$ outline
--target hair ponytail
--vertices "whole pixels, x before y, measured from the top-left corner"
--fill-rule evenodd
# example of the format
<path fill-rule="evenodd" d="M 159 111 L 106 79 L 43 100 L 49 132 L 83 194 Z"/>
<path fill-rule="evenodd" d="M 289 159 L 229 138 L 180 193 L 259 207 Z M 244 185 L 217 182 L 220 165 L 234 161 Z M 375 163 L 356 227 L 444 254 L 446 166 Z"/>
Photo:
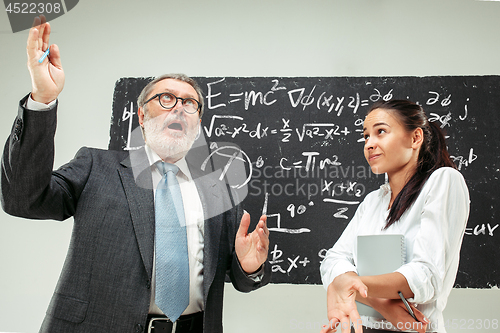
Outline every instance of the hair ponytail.
<path fill-rule="evenodd" d="M 443 132 L 439 126 L 435 123 L 430 123 L 422 107 L 412 102 L 405 100 L 389 100 L 375 103 L 370 109 L 368 113 L 376 109 L 384 109 L 392 112 L 402 123 L 409 132 L 421 127 L 423 132 L 424 140 L 420 149 L 418 159 L 416 172 L 408 181 L 395 199 L 389 213 L 385 229 L 399 220 L 404 213 L 416 200 L 429 176 L 436 170 L 442 167 L 449 167 L 456 168 L 448 152 Z"/>

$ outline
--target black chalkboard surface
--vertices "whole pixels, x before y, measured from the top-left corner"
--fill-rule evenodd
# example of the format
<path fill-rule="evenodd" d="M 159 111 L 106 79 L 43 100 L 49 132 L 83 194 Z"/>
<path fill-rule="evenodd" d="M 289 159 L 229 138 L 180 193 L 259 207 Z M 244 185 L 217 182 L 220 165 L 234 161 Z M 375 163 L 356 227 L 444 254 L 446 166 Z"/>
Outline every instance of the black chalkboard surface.
<path fill-rule="evenodd" d="M 431 121 L 437 122 L 447 133 L 448 149 L 469 187 L 471 200 L 471 211 L 462 248 L 460 265 L 455 287 L 490 288 L 500 283 L 500 232 L 498 214 L 500 163 L 500 76 L 445 76 L 441 77 L 309 77 L 283 78 L 261 77 L 244 78 L 228 77 L 223 78 L 203 77 L 196 78 L 204 90 L 206 107 L 202 123 L 203 138 L 208 143 L 207 151 L 224 167 L 238 149 L 238 158 L 250 174 L 239 185 L 246 185 L 246 198 L 243 203 L 245 209 L 255 218 L 266 211 L 271 232 L 269 258 L 272 265 L 274 283 L 320 284 L 319 265 L 325 253 L 337 240 L 366 194 L 378 188 L 385 181 L 384 176 L 372 174 L 363 156 L 362 123 L 369 105 L 381 99 L 409 99 L 423 106 Z M 141 90 L 152 78 L 122 78 L 116 82 L 111 125 L 109 148 L 132 150 L 144 144 L 139 132 L 134 130 L 138 125 L 136 110 L 136 99 Z"/>

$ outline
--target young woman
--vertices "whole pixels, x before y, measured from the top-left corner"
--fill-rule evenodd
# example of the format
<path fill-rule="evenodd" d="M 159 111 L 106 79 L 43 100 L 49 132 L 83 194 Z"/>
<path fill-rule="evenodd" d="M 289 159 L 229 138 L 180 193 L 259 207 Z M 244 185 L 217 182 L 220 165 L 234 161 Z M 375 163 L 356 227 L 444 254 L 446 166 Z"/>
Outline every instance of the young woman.
<path fill-rule="evenodd" d="M 364 332 L 406 331 L 431 332 L 446 332 L 442 313 L 455 280 L 458 267 L 460 249 L 469 213 L 469 193 L 463 177 L 456 169 L 447 151 L 444 137 L 438 125 L 429 122 L 422 108 L 417 104 L 404 100 L 380 101 L 371 107 L 364 122 L 364 155 L 374 173 L 378 174 L 387 173 L 388 183 L 368 194 L 358 208 L 353 218 L 333 247 L 329 250 L 320 268 L 323 282 L 327 292 L 329 326 L 321 332 L 333 332 L 336 324 L 342 333 L 351 332 L 349 321 L 354 323 L 356 333 L 361 332 L 360 317 L 357 311 L 355 300 L 371 306 L 385 317 L 385 321 L 370 317 L 362 317 Z M 357 235 L 404 234 L 406 250 L 406 263 L 394 272 L 382 275 L 358 276 L 356 268 Z M 403 292 L 418 320 L 412 318 L 397 292 Z"/>

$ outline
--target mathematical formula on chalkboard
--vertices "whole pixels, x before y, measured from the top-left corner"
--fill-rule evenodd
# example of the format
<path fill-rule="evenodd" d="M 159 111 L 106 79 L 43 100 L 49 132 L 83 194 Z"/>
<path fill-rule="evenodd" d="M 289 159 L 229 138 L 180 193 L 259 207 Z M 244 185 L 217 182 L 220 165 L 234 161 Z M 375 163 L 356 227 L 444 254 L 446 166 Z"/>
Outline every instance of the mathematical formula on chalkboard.
<path fill-rule="evenodd" d="M 363 120 L 368 107 L 380 99 L 409 99 L 423 106 L 430 120 L 437 123 L 445 130 L 450 154 L 467 181 L 471 197 L 471 212 L 464 240 L 456 286 L 485 288 L 497 285 L 500 262 L 500 234 L 497 214 L 499 162 L 497 129 L 500 125 L 500 76 L 468 76 L 463 77 L 311 78 L 203 78 L 196 78 L 205 93 L 205 112 L 201 126 L 203 137 L 208 146 L 205 162 L 210 158 L 217 158 L 224 173 L 231 173 L 231 162 L 236 159 L 245 166 L 248 176 L 240 178 L 235 188 L 246 188 L 245 209 L 255 216 L 266 213 L 271 234 L 269 259 L 272 266 L 274 283 L 320 283 L 319 265 L 326 252 L 337 240 L 366 194 L 376 189 L 385 182 L 384 175 L 373 175 L 363 156 Z M 117 81 L 114 98 L 109 149 L 132 150 L 140 148 L 144 143 L 137 136 L 136 98 L 142 89 L 152 78 L 124 78 Z"/>

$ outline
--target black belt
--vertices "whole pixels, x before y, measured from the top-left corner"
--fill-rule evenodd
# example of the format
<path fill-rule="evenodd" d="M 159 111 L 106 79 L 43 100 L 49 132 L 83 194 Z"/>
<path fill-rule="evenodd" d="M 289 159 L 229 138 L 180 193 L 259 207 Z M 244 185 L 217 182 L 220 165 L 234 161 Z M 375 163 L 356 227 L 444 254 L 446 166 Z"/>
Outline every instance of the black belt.
<path fill-rule="evenodd" d="M 176 322 L 173 322 L 165 316 L 160 316 L 152 315 L 148 316 L 148 326 L 147 333 L 203 333 L 203 311 L 192 314 L 186 315 L 181 316 Z"/>

